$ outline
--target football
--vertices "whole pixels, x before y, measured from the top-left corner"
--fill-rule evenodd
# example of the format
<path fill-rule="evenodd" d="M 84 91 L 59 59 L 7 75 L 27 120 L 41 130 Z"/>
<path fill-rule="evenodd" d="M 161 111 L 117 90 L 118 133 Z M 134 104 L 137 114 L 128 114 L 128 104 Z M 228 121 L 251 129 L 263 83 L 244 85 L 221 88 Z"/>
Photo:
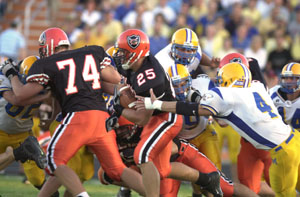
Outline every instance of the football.
<path fill-rule="evenodd" d="M 120 102 L 121 106 L 123 106 L 125 108 L 133 108 L 135 104 L 133 103 L 138 99 L 136 99 L 134 90 L 129 86 L 128 85 L 124 85 L 119 88 L 120 96 Z"/>

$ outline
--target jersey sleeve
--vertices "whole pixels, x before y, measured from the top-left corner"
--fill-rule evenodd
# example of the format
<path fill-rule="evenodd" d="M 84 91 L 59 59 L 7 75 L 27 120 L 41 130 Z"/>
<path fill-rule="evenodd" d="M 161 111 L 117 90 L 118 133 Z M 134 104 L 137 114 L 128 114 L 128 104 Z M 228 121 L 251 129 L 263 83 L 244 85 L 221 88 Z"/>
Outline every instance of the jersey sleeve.
<path fill-rule="evenodd" d="M 3 92 L 11 90 L 11 84 L 8 78 L 6 78 L 1 72 L 0 75 L 0 94 L 2 97 Z"/>
<path fill-rule="evenodd" d="M 40 62 L 39 60 L 35 62 L 29 70 L 27 78 L 26 77 L 26 82 L 37 82 L 41 85 L 45 87 L 48 83 L 50 78 L 46 73 L 44 73 L 43 65 L 42 65 L 38 62 Z"/>
<path fill-rule="evenodd" d="M 97 59 L 98 57 L 98 59 L 100 63 L 100 69 L 103 69 L 107 67 L 108 66 L 113 65 L 111 57 L 107 54 L 103 48 L 104 47 L 93 45 L 88 47 L 94 51 L 94 54 Z"/>
<path fill-rule="evenodd" d="M 229 104 L 226 102 L 225 102 L 222 94 L 219 88 L 213 88 L 204 94 L 200 102 L 200 104 L 203 108 L 208 110 L 213 113 L 214 116 L 225 116 L 230 114 L 229 109 L 230 111 Z"/>

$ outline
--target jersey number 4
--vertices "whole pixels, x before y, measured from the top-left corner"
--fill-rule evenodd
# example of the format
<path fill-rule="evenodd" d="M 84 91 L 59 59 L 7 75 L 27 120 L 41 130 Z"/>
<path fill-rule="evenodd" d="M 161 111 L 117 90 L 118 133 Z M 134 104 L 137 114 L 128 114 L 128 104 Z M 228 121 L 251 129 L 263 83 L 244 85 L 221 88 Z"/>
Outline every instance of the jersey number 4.
<path fill-rule="evenodd" d="M 267 104 L 266 103 L 262 97 L 257 92 L 253 92 L 254 97 L 256 104 L 257 108 L 262 112 L 264 112 L 262 113 L 268 112 L 268 113 L 271 117 L 272 118 L 276 118 L 277 116 L 274 112 L 273 114 L 273 109 Z"/>
<path fill-rule="evenodd" d="M 97 68 L 96 63 L 93 56 L 91 55 L 87 55 L 86 54 L 83 68 L 82 75 L 84 81 L 93 81 L 92 86 L 93 89 L 99 89 L 101 88 L 100 81 L 100 75 Z M 73 59 L 74 58 L 70 58 L 65 60 L 56 62 L 58 69 L 61 70 L 66 68 L 66 66 L 69 66 L 69 71 L 67 88 L 65 90 L 67 95 L 73 94 L 78 92 L 77 86 L 75 85 L 76 73 L 76 65 Z"/>

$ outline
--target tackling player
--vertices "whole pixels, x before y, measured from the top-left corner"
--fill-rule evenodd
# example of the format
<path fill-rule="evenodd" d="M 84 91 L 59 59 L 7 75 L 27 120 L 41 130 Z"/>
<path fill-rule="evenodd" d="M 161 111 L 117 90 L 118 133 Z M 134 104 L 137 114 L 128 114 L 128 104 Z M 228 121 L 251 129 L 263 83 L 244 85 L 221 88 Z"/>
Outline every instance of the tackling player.
<path fill-rule="evenodd" d="M 144 186 L 134 179 L 140 179 L 140 176 L 134 171 L 129 169 L 122 163 L 114 137 L 111 133 L 106 132 L 105 127 L 105 119 L 109 116 L 106 111 L 105 103 L 102 99 L 102 92 L 106 90 L 109 94 L 113 92 L 113 86 L 104 80 L 111 78 L 112 74 L 111 70 L 105 68 L 111 62 L 102 47 L 96 46 L 89 46 L 74 50 L 68 50 L 70 43 L 64 31 L 58 28 L 49 28 L 42 33 L 39 40 L 40 46 L 40 56 L 45 57 L 35 62 L 31 68 L 26 79 L 28 83 L 23 85 L 16 76 L 16 73 L 11 62 L 4 64 L 1 71 L 11 80 L 14 93 L 19 100 L 24 100 L 34 96 L 48 85 L 50 86 L 62 109 L 63 121 L 56 130 L 52 138 L 48 148 L 48 168 L 71 193 L 72 195 L 84 197 L 89 196 L 83 187 L 77 175 L 66 164 L 79 148 L 84 145 L 88 145 L 96 155 L 102 166 L 112 178 L 119 181 L 122 180 L 141 194 Z"/>
<path fill-rule="evenodd" d="M 33 136 L 32 129 L 33 123 L 32 118 L 35 111 L 37 111 L 40 105 L 41 101 L 49 97 L 50 94 L 42 93 L 35 97 L 30 98 L 23 102 L 17 99 L 13 93 L 10 81 L 1 73 L 0 76 L 0 92 L 1 96 L 0 101 L 0 111 L 1 115 L 0 124 L 0 153 L 4 153 L 9 146 L 16 148 L 29 136 Z M 36 188 L 41 189 L 41 188 L 45 181 L 45 177 L 44 170 L 40 169 L 45 167 L 35 165 L 37 164 L 33 161 L 27 161 L 22 159 L 22 165 L 24 168 L 24 172 L 27 178 Z M 26 83 L 25 79 L 28 73 L 29 69 L 32 65 L 38 58 L 35 56 L 29 56 L 22 61 L 18 75 L 22 82 Z M 45 159 L 46 161 L 46 155 L 44 155 Z"/>
<path fill-rule="evenodd" d="M 230 125 L 243 137 L 258 149 L 269 150 L 273 161 L 270 167 L 270 182 L 272 188 L 278 196 L 296 196 L 296 188 L 298 173 L 298 169 L 300 165 L 300 155 L 299 151 L 300 145 L 300 135 L 298 131 L 283 122 L 266 90 L 262 84 L 258 82 L 251 83 L 251 73 L 247 67 L 239 63 L 229 63 L 220 69 L 218 76 L 218 80 L 220 87 L 212 89 L 205 94 L 201 100 L 200 104 L 194 103 L 174 102 L 170 102 L 155 100 L 155 96 L 151 90 L 151 98 L 145 98 L 145 102 L 141 101 L 136 102 L 137 109 L 156 109 L 187 115 L 203 115 L 205 116 L 212 115 L 223 120 Z"/>

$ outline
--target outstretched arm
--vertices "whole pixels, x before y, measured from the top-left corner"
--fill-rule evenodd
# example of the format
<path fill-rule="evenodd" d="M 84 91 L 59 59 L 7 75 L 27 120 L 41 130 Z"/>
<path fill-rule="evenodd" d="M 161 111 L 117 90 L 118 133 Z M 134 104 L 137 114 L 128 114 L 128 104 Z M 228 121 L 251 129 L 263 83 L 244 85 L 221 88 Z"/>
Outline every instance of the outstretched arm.
<path fill-rule="evenodd" d="M 4 94 L 3 95 L 4 99 L 13 105 L 20 106 L 24 106 L 33 104 L 38 103 L 50 97 L 51 93 L 50 91 L 44 94 L 40 94 L 36 96 L 31 97 L 25 100 L 19 100 L 16 96 L 13 91 L 6 91 L 2 93 Z"/>

